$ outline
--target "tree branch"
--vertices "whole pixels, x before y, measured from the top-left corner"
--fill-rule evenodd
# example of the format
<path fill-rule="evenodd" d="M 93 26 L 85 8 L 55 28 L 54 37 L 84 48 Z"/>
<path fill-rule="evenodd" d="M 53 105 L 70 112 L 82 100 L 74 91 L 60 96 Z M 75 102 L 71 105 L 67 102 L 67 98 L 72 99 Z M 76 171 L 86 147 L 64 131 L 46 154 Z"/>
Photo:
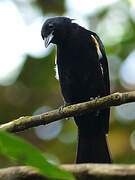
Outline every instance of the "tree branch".
<path fill-rule="evenodd" d="M 111 95 L 100 98 L 98 100 L 94 100 L 77 104 L 68 106 L 63 108 L 62 112 L 58 109 L 48 112 L 39 115 L 33 116 L 29 116 L 21 117 L 8 123 L 0 125 L 0 130 L 5 130 L 9 132 L 16 132 L 23 131 L 30 128 L 42 125 L 45 125 L 63 118 L 70 117 L 76 115 L 81 115 L 95 110 L 104 109 L 108 107 L 121 105 L 122 104 L 133 102 L 135 102 L 135 91 L 131 91 L 133 92 L 117 93 L 111 94 Z"/>
<path fill-rule="evenodd" d="M 47 180 L 46 178 L 41 175 L 37 169 L 31 167 L 25 166 L 15 166 L 17 167 L 12 167 L 0 169 L 0 180 Z"/>
<path fill-rule="evenodd" d="M 60 166 L 62 167 L 66 170 L 70 172 L 75 176 L 77 180 L 89 180 L 87 179 L 94 180 L 129 180 L 134 180 L 135 178 L 135 165 L 125 165 L 107 164 L 75 164 L 73 165 L 64 165 Z"/>
<path fill-rule="evenodd" d="M 60 167 L 70 172 L 75 176 L 76 180 L 89 180 L 87 179 L 94 180 L 102 180 L 100 179 L 111 180 L 113 179 L 118 180 L 134 180 L 135 178 L 135 165 L 125 165 L 105 164 L 71 164 L 69 165 L 61 165 Z M 34 168 L 26 166 L 16 166 L 18 167 L 13 167 L 1 169 L 0 172 L 0 180 L 24 180 L 48 180 L 44 177 Z"/>

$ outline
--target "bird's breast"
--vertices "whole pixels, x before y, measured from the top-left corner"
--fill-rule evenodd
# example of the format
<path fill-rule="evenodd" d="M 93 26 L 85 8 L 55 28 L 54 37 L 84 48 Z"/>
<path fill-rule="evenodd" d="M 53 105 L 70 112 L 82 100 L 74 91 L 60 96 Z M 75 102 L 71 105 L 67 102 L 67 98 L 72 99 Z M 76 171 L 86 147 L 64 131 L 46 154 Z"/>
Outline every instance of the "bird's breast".
<path fill-rule="evenodd" d="M 97 64 L 96 62 L 97 54 L 90 52 L 91 48 L 87 49 L 83 47 L 82 49 L 78 48 L 78 45 L 76 49 L 76 47 L 67 49 L 57 49 L 57 64 L 59 77 L 62 93 L 66 102 L 74 103 L 83 101 L 87 100 L 91 97 L 95 97 L 100 95 L 100 91 L 102 91 L 103 84 L 102 84 L 100 76 L 98 70 Z"/>

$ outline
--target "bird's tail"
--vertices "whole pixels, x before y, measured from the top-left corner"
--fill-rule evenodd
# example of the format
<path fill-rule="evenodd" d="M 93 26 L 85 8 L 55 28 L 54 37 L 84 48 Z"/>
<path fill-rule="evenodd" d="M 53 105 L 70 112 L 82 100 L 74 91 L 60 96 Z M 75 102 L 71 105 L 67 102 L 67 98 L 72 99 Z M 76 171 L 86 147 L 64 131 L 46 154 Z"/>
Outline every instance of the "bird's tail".
<path fill-rule="evenodd" d="M 98 134 L 96 135 L 92 135 L 88 137 L 83 137 L 79 135 L 78 136 L 79 139 L 78 140 L 77 154 L 76 163 L 112 163 L 111 157 L 109 152 L 107 142 L 106 135 L 104 134 Z"/>

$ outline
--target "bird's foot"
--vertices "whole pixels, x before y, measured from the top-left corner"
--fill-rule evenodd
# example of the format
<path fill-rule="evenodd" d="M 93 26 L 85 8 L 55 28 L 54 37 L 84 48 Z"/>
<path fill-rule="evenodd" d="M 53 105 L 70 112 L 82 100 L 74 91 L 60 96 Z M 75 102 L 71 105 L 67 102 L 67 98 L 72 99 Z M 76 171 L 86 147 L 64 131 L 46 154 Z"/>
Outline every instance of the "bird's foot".
<path fill-rule="evenodd" d="M 97 100 L 101 97 L 99 96 L 95 97 L 90 97 L 90 100 Z"/>
<path fill-rule="evenodd" d="M 99 96 L 95 97 L 91 97 L 90 100 L 97 100 L 101 97 Z M 98 117 L 100 113 L 100 110 L 97 110 L 96 113 L 97 118 Z"/>
<path fill-rule="evenodd" d="M 63 103 L 65 104 L 59 107 L 59 112 L 62 113 L 63 113 L 64 106 L 65 107 L 66 107 L 72 104 L 69 103 Z"/>

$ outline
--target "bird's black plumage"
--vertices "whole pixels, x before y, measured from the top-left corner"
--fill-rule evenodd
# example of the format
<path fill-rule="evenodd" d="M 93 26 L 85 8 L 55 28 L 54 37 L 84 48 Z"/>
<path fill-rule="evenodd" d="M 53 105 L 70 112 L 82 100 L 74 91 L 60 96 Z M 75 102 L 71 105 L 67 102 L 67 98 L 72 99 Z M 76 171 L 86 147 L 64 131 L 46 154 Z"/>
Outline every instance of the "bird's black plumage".
<path fill-rule="evenodd" d="M 51 18 L 45 21 L 42 28 L 41 33 L 42 37 L 45 41 L 46 47 L 51 43 L 57 44 L 57 64 L 59 77 L 61 88 L 62 93 L 66 104 L 73 104 L 90 100 L 92 98 L 102 97 L 110 94 L 110 88 L 108 66 L 106 54 L 102 43 L 98 36 L 94 32 L 87 30 L 75 23 L 73 23 L 71 19 L 64 17 L 54 17 L 56 18 Z M 109 117 L 110 109 L 101 110 L 92 112 L 81 116 L 75 116 L 74 118 L 76 123 L 78 127 L 79 138 L 77 158 L 77 163 L 93 162 L 94 163 L 110 163 L 111 159 L 109 153 L 106 140 L 106 134 L 108 133 L 109 125 Z"/>

